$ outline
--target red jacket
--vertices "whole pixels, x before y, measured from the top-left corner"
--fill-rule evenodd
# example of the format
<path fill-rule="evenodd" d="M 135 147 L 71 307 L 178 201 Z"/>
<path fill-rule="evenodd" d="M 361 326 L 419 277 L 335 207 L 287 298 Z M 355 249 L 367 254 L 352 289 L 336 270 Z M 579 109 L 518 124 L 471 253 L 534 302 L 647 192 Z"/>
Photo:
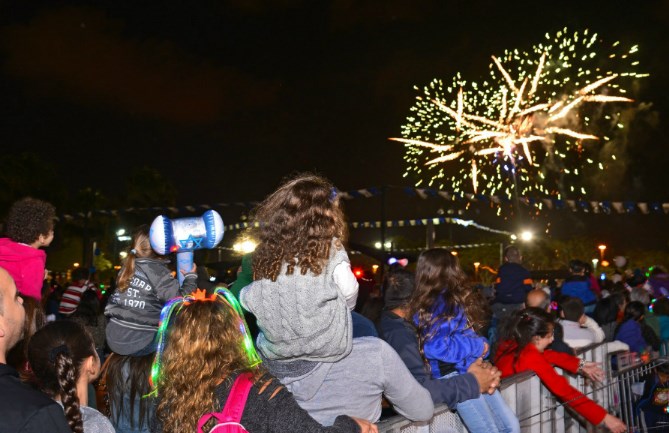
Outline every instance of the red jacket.
<path fill-rule="evenodd" d="M 538 351 L 534 344 L 529 344 L 521 351 L 518 361 L 514 364 L 516 342 L 504 341 L 500 345 L 495 358 L 495 366 L 502 372 L 502 378 L 528 370 L 534 371 L 546 387 L 559 399 L 567 404 L 591 423 L 598 426 L 607 414 L 606 410 L 585 396 L 569 384 L 566 378 L 558 374 L 553 366 L 557 366 L 573 373 L 577 372 L 580 360 L 578 357 L 564 353 L 546 350 L 542 353 Z"/>

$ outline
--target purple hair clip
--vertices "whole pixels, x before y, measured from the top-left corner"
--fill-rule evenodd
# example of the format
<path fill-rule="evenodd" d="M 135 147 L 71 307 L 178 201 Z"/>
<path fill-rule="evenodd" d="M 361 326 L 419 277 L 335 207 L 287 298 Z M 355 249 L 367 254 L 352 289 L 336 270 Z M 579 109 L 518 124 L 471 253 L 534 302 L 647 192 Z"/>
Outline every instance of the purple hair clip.
<path fill-rule="evenodd" d="M 330 196 L 329 198 L 330 202 L 334 202 L 334 201 L 336 198 L 338 193 L 336 188 L 334 186 L 331 190 Z"/>

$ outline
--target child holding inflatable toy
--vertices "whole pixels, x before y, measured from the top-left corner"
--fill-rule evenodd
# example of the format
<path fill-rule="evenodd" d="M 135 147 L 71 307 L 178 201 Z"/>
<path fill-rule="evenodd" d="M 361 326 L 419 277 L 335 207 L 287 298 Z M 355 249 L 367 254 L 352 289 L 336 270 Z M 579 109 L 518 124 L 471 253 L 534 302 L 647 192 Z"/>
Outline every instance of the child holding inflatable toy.
<path fill-rule="evenodd" d="M 347 236 L 346 222 L 337 191 L 328 180 L 314 174 L 300 174 L 285 183 L 265 199 L 255 211 L 258 245 L 253 254 L 253 282 L 242 290 L 239 297 L 243 307 L 255 315 L 261 332 L 257 338 L 257 345 L 264 357 L 273 360 L 283 359 L 334 362 L 348 355 L 352 348 L 352 326 L 351 311 L 355 306 L 359 284 L 351 269 L 350 262 L 343 245 Z"/>
<path fill-rule="evenodd" d="M 155 352 L 156 348 L 155 339 L 162 308 L 169 299 L 190 293 L 196 289 L 197 283 L 196 264 L 187 272 L 182 271 L 184 282 L 180 285 L 178 280 L 173 276 L 168 266 L 169 260 L 155 252 L 150 244 L 149 225 L 141 225 L 135 231 L 128 254 L 117 277 L 117 288 L 108 301 L 105 314 L 109 319 L 106 329 L 107 342 L 111 350 L 120 355 L 140 356 Z"/>

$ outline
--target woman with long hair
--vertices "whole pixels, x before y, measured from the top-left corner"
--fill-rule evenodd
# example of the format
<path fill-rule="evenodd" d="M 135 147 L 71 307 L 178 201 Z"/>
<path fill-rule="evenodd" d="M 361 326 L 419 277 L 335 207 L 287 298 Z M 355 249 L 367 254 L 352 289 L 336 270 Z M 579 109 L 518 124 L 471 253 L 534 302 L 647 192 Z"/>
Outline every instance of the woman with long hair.
<path fill-rule="evenodd" d="M 366 421 L 339 415 L 332 427 L 323 427 L 299 406 L 291 394 L 259 365 L 260 361 L 249 336 L 241 313 L 241 308 L 232 294 L 224 289 L 217 289 L 213 296 L 199 290 L 192 295 L 170 301 L 163 309 L 160 328 L 158 349 L 152 370 L 151 379 L 157 400 L 155 432 L 171 433 L 194 432 L 198 426 L 198 422 L 203 415 L 220 411 L 225 405 L 234 383 L 250 380 L 251 388 L 243 410 L 240 422 L 250 433 L 289 431 L 314 432 L 377 432 L 376 426 Z M 209 424 L 205 424 L 205 432 L 213 427 Z"/>
<path fill-rule="evenodd" d="M 149 381 L 151 366 L 154 359 L 154 354 L 139 356 L 120 355 L 113 353 L 108 356 L 103 373 L 104 377 L 104 384 L 102 397 L 106 412 L 117 433 L 149 433 L 149 422 L 155 410 L 153 397 L 149 395 L 151 391 Z"/>
<path fill-rule="evenodd" d="M 644 324 L 643 320 L 646 312 L 646 307 L 641 301 L 632 301 L 626 305 L 624 312 L 623 321 L 616 327 L 615 334 L 615 339 L 626 343 L 632 352 L 642 353 L 655 342 L 658 347 L 654 350 L 659 350 L 659 339 L 652 329 L 650 329 L 648 335 L 644 335 Z"/>
<path fill-rule="evenodd" d="M 594 425 L 604 424 L 612 433 L 623 433 L 626 429 L 625 424 L 618 418 L 610 414 L 603 408 L 572 387 L 566 379 L 555 371 L 554 365 L 572 373 L 579 373 L 597 382 L 603 380 L 604 374 L 597 363 L 584 361 L 575 356 L 546 349 L 553 339 L 554 319 L 549 313 L 538 308 L 528 308 L 514 312 L 502 331 L 500 344 L 495 357 L 495 365 L 500 369 L 503 378 L 525 371 L 534 371 L 546 387 L 561 400 Z"/>
<path fill-rule="evenodd" d="M 468 368 L 480 358 L 487 357 L 489 350 L 488 341 L 477 332 L 485 325 L 487 303 L 481 294 L 473 290 L 466 275 L 460 266 L 456 256 L 446 249 L 434 248 L 422 252 L 419 257 L 416 269 L 416 286 L 409 302 L 409 313 L 416 325 L 420 351 L 433 378 L 446 378 L 466 373 Z M 520 432 L 519 420 L 505 402 L 497 389 L 489 393 L 483 393 L 479 398 L 467 400 L 457 404 L 455 409 L 470 432 Z"/>
<path fill-rule="evenodd" d="M 62 320 L 49 323 L 34 334 L 28 343 L 28 359 L 32 373 L 31 381 L 42 391 L 61 404 L 73 433 L 114 433 L 114 428 L 106 417 L 96 410 L 87 406 L 88 402 L 88 386 L 100 375 L 100 362 L 92 337 L 82 326 L 75 322 Z"/>

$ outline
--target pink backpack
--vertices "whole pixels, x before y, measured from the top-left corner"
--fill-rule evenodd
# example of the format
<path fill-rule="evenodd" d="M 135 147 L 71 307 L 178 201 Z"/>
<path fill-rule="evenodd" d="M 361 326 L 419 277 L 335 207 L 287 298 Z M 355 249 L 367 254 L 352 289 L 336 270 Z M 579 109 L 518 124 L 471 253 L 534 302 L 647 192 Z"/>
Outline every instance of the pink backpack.
<path fill-rule="evenodd" d="M 217 423 L 209 433 L 249 433 L 240 423 L 249 392 L 252 386 L 251 374 L 247 372 L 239 375 L 235 381 L 228 396 L 225 406 L 221 412 L 207 413 L 201 416 L 198 422 L 198 433 L 203 433 L 202 427 L 213 417 L 217 419 Z"/>

